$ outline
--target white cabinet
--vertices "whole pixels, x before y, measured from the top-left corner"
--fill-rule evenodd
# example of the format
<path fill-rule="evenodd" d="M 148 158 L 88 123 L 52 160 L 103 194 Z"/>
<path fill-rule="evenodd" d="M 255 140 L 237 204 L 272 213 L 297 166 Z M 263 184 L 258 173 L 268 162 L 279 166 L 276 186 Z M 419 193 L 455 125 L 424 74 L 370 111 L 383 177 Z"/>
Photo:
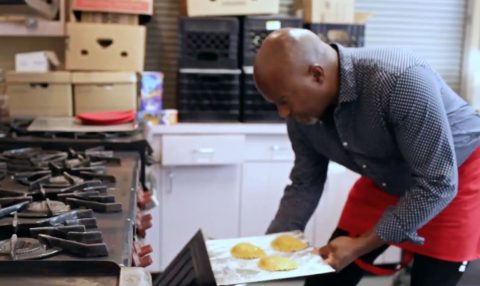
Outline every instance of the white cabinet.
<path fill-rule="evenodd" d="M 195 233 L 201 227 L 208 235 L 215 238 L 231 238 L 239 236 L 238 225 L 239 218 L 240 174 L 240 165 L 223 165 L 221 166 L 198 166 L 158 167 L 161 181 L 159 194 L 160 206 L 160 261 L 160 268 L 164 269 Z"/>
<path fill-rule="evenodd" d="M 342 211 L 348 196 L 349 191 L 359 176 L 355 173 L 342 166 L 330 161 L 328 171 L 327 178 L 322 196 L 313 217 L 313 225 L 314 239 L 313 243 L 317 246 L 321 246 L 327 243 L 332 233 L 337 225 Z"/>
<path fill-rule="evenodd" d="M 289 174 L 292 166 L 292 162 L 247 162 L 243 164 L 242 188 L 241 193 L 240 222 L 240 232 L 241 236 L 245 236 L 264 235 L 277 210 L 285 187 L 289 182 Z"/>

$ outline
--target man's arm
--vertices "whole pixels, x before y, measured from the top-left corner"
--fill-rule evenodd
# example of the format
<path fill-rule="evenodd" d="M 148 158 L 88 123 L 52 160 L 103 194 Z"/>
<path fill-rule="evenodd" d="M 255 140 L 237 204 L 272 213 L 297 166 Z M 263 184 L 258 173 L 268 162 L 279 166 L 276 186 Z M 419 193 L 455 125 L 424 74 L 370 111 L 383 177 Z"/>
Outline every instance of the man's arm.
<path fill-rule="evenodd" d="M 315 151 L 309 141 L 302 132 L 299 127 L 292 119 L 287 119 L 288 132 L 295 155 L 295 161 L 290 176 L 292 183 L 285 188 L 283 197 L 282 197 L 279 208 L 275 217 L 268 228 L 267 233 L 295 230 L 303 230 L 316 207 L 321 196 L 326 178 L 328 163 L 328 159 Z"/>

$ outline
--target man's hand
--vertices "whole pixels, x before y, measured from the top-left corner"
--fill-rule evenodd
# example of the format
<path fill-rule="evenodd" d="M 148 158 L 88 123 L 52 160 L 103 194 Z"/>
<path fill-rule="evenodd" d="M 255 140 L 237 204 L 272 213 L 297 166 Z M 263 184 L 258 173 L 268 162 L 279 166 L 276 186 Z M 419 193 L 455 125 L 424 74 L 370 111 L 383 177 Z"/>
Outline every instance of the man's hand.
<path fill-rule="evenodd" d="M 343 269 L 359 257 L 385 244 L 385 243 L 373 230 L 359 237 L 355 238 L 344 236 L 338 237 L 332 240 L 326 245 L 318 249 L 317 252 L 331 267 L 338 271 Z"/>

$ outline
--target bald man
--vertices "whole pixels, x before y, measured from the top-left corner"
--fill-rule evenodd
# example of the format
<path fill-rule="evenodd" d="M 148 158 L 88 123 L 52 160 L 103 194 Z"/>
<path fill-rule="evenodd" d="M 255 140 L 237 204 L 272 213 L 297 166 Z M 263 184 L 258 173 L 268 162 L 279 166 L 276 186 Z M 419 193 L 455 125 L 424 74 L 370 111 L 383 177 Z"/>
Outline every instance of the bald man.
<path fill-rule="evenodd" d="M 323 191 L 329 160 L 334 161 L 362 175 L 351 190 L 338 225 L 327 245 L 319 247 L 319 253 L 337 272 L 333 274 L 307 277 L 305 285 L 356 285 L 366 271 L 382 271 L 370 264 L 392 243 L 413 254 L 412 285 L 430 286 L 447 286 L 456 285 L 469 261 L 480 258 L 480 231 L 477 223 L 480 217 L 480 118 L 468 104 L 452 90 L 428 64 L 419 58 L 399 49 L 346 48 L 336 44 L 328 45 L 310 31 L 301 29 L 282 29 L 270 34 L 263 43 L 256 57 L 254 76 L 257 87 L 266 100 L 276 105 L 279 115 L 286 118 L 289 136 L 295 155 L 295 162 L 290 177 L 292 183 L 286 187 L 279 209 L 268 230 L 269 233 L 299 229 L 303 230 L 316 207 Z"/>

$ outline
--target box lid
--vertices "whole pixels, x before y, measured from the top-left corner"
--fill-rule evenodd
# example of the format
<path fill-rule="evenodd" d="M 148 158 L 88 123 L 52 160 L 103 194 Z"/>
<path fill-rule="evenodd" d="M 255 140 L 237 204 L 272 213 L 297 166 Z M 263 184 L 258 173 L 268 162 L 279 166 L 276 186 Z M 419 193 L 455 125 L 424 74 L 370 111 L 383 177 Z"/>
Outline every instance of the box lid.
<path fill-rule="evenodd" d="M 72 82 L 75 84 L 96 84 L 117 83 L 137 83 L 137 74 L 133 72 L 73 72 L 72 75 Z"/>
<path fill-rule="evenodd" d="M 72 0 L 72 9 L 78 11 L 89 11 L 102 12 L 121 13 L 130 14 L 149 15 L 153 15 L 153 0 Z"/>
<path fill-rule="evenodd" d="M 54 51 L 45 50 L 47 51 L 40 51 L 23 53 L 19 53 L 15 54 L 16 60 L 20 59 L 20 58 L 32 60 L 33 61 L 39 58 L 46 58 L 51 65 L 57 67 L 60 65 L 60 61 Z"/>
<path fill-rule="evenodd" d="M 46 72 L 18 72 L 10 71 L 6 73 L 6 82 L 9 83 L 71 83 L 71 73 L 66 71 Z"/>

